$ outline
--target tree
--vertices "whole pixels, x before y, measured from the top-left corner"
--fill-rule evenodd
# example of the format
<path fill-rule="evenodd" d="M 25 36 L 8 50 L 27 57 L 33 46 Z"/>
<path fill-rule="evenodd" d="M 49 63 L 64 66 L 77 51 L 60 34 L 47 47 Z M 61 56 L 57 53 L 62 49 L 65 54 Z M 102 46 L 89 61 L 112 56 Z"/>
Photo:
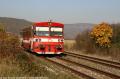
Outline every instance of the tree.
<path fill-rule="evenodd" d="M 101 47 L 110 47 L 111 43 L 111 39 L 113 35 L 113 30 L 109 24 L 103 22 L 103 23 L 96 25 L 94 27 L 90 33 L 90 37 L 94 40 L 97 45 Z"/>

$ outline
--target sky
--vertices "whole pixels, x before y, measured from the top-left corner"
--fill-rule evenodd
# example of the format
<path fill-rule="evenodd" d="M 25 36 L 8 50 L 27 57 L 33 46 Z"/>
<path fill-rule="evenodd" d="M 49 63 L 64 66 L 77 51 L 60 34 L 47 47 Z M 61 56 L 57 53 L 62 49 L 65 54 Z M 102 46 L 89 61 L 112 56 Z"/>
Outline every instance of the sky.
<path fill-rule="evenodd" d="M 48 21 L 50 19 L 54 21 L 70 24 L 75 23 L 96 23 L 105 22 L 112 23 L 116 23 L 120 22 L 120 0 L 0 0 L 0 17 L 10 17 L 14 18 L 25 19 L 34 22 L 44 21 Z"/>

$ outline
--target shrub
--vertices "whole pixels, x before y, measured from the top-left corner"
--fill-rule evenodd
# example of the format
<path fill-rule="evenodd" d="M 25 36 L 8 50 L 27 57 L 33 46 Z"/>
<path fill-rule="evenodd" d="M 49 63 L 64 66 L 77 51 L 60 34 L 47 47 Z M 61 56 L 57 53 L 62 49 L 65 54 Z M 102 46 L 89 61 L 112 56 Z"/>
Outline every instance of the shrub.
<path fill-rule="evenodd" d="M 114 34 L 113 35 L 112 39 L 112 43 L 118 47 L 120 47 L 120 24 L 111 24 L 111 25 L 113 29 Z"/>
<path fill-rule="evenodd" d="M 90 39 L 89 35 L 90 31 L 89 30 L 85 30 L 87 31 L 84 31 L 81 33 L 77 35 L 75 41 L 76 39 L 76 48 L 80 50 L 90 51 L 88 52 L 92 53 L 95 52 L 96 47 L 92 39 Z"/>
<path fill-rule="evenodd" d="M 9 56 L 13 56 L 21 51 L 20 44 L 19 37 L 11 33 L 4 32 L 6 31 L 4 29 L 2 25 L 2 29 L 0 24 L 0 30 L 1 28 L 0 33 L 0 58 L 8 57 Z"/>
<path fill-rule="evenodd" d="M 91 38 L 93 39 L 98 46 L 103 47 L 110 47 L 111 41 L 111 39 L 113 35 L 113 31 L 110 25 L 106 23 L 102 23 L 98 25 L 95 25 L 91 32 L 90 33 Z"/>

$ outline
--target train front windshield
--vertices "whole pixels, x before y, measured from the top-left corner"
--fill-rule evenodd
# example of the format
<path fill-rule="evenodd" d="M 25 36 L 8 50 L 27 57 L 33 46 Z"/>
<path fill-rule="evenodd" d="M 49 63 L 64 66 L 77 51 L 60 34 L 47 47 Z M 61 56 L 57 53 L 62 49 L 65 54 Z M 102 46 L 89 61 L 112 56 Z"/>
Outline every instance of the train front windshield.
<path fill-rule="evenodd" d="M 38 36 L 63 36 L 63 29 L 59 27 L 36 27 L 35 34 Z"/>

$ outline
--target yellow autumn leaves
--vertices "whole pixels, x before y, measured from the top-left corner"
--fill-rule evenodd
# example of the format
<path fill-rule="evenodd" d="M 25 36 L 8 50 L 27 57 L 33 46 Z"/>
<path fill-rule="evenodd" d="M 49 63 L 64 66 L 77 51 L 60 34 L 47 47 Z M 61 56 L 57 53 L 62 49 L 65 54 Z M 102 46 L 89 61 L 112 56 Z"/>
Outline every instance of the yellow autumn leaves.
<path fill-rule="evenodd" d="M 111 39 L 113 35 L 113 30 L 109 24 L 105 23 L 100 23 L 102 24 L 95 25 L 91 32 L 90 33 L 90 37 L 95 40 L 96 44 L 97 44 L 102 47 L 110 47 L 111 41 Z"/>

